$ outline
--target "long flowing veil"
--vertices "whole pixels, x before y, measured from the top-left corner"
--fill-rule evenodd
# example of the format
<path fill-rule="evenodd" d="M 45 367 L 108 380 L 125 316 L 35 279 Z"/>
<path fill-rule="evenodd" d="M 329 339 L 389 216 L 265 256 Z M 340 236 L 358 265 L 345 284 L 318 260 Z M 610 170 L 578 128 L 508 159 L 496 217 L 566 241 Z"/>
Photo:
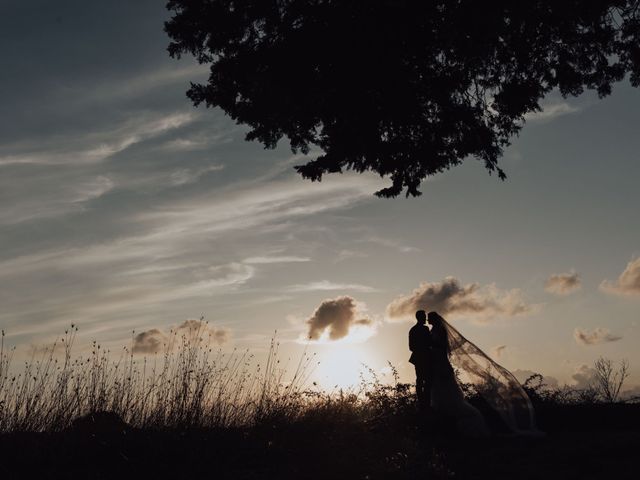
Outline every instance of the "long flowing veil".
<path fill-rule="evenodd" d="M 534 410 L 529 397 L 515 377 L 506 369 L 491 359 L 479 348 L 466 338 L 444 319 L 440 317 L 442 324 L 446 331 L 450 363 L 462 373 L 466 374 L 467 379 L 474 387 L 480 396 L 496 411 L 511 430 L 518 433 L 539 433 L 535 425 Z"/>

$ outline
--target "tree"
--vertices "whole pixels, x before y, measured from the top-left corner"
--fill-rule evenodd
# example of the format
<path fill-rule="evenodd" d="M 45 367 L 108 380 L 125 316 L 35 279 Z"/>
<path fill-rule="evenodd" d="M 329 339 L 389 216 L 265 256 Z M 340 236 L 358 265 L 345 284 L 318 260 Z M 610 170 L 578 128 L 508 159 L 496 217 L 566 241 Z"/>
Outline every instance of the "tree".
<path fill-rule="evenodd" d="M 615 369 L 610 359 L 603 357 L 599 357 L 594 364 L 594 387 L 604 401 L 611 403 L 618 401 L 622 387 L 626 379 L 629 375 L 629 365 L 626 359 L 622 360 L 618 369 Z"/>
<path fill-rule="evenodd" d="M 587 89 L 595 89 L 600 97 L 610 94 L 612 84 L 628 76 L 633 86 L 640 85 L 640 0 L 529 0 L 525 2 L 460 0 L 170 0 L 166 5 L 173 15 L 164 27 L 171 40 L 168 50 L 172 58 L 191 53 L 201 64 L 211 64 L 208 84 L 192 84 L 187 94 L 195 105 L 219 106 L 238 123 L 251 127 L 246 140 L 257 140 L 272 149 L 283 136 L 288 138 L 293 151 L 308 154 L 313 146 L 322 150 L 322 155 L 294 168 L 305 178 L 320 181 L 324 173 L 371 170 L 391 179 L 392 185 L 376 193 L 383 197 L 396 197 L 406 188 L 406 195 L 418 196 L 422 179 L 460 164 L 467 157 L 475 157 L 502 180 L 507 176 L 497 163 L 504 149 L 523 126 L 526 113 L 540 111 L 539 101 L 555 88 L 564 96 L 577 96 Z"/>

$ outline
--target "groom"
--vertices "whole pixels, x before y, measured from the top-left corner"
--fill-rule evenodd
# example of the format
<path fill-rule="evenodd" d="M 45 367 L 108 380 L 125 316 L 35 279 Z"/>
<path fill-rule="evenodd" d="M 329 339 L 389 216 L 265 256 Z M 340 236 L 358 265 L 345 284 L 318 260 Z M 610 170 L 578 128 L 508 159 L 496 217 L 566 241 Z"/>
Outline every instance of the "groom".
<path fill-rule="evenodd" d="M 420 407 L 425 408 L 430 407 L 431 387 L 433 374 L 431 360 L 431 335 L 428 327 L 426 326 L 427 316 L 424 310 L 420 310 L 415 313 L 417 323 L 409 330 L 409 348 L 412 352 L 409 361 L 415 366 L 416 376 L 416 393 Z"/>

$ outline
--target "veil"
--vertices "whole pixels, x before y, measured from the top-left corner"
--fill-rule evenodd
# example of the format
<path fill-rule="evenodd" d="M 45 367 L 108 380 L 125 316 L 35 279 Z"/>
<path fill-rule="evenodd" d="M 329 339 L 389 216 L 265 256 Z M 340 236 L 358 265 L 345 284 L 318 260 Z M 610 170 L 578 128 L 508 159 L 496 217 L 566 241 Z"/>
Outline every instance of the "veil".
<path fill-rule="evenodd" d="M 496 411 L 511 430 L 518 433 L 539 433 L 535 425 L 534 410 L 529 397 L 515 377 L 506 369 L 491 359 L 479 348 L 467 339 L 443 318 L 438 315 L 447 334 L 447 345 L 449 357 L 451 364 L 465 374 L 480 396 Z"/>

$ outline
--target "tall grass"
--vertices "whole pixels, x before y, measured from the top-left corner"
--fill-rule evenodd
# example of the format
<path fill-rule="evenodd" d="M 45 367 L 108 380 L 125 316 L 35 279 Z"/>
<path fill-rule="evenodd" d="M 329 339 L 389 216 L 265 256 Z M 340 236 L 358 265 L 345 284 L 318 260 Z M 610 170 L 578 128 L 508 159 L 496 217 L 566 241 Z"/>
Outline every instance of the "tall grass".
<path fill-rule="evenodd" d="M 304 351 L 296 363 L 282 362 L 278 343 L 272 338 L 265 362 L 260 365 L 248 350 L 225 353 L 213 347 L 205 323 L 200 322 L 198 327 L 172 331 L 161 352 L 149 358 L 134 356 L 133 345 L 116 356 L 93 341 L 88 355 L 73 355 L 78 328 L 72 325 L 59 339 L 47 348 L 34 351 L 30 359 L 20 367 L 12 365 L 15 349 L 6 349 L 4 330 L 0 340 L 0 432 L 23 431 L 58 431 L 69 427 L 76 418 L 95 412 L 113 412 L 134 428 L 219 428 L 249 426 L 265 423 L 303 421 L 307 423 L 335 421 L 368 425 L 402 426 L 415 422 L 416 406 L 412 385 L 400 382 L 396 369 L 390 364 L 393 381 L 385 384 L 371 368 L 361 375 L 360 385 L 349 391 L 324 392 L 308 384 L 316 363 L 315 357 Z M 535 374 L 523 385 L 536 407 L 602 403 L 608 400 L 598 388 L 600 382 L 586 389 L 545 386 L 541 375 Z M 459 380 L 466 396 L 474 403 L 478 396 L 472 385 Z M 639 398 L 629 398 L 627 402 L 637 402 Z"/>
<path fill-rule="evenodd" d="M 131 348 L 125 348 L 117 358 L 94 341 L 89 356 L 73 356 L 73 349 L 78 329 L 73 325 L 63 336 L 43 351 L 35 352 L 18 373 L 12 374 L 13 351 L 5 348 L 3 331 L 0 349 L 0 432 L 17 431 L 56 431 L 68 427 L 75 418 L 94 412 L 105 411 L 114 412 L 132 426 L 146 428 L 203 427 L 225 427 L 252 424 L 270 416 L 295 417 L 313 396 L 303 389 L 313 369 L 313 356 L 303 353 L 291 374 L 287 375 L 287 365 L 281 365 L 277 342 L 272 340 L 265 365 L 256 364 L 249 351 L 235 351 L 226 354 L 213 348 L 202 327 L 180 332 L 173 331 L 162 352 L 151 359 L 135 357 Z"/>

